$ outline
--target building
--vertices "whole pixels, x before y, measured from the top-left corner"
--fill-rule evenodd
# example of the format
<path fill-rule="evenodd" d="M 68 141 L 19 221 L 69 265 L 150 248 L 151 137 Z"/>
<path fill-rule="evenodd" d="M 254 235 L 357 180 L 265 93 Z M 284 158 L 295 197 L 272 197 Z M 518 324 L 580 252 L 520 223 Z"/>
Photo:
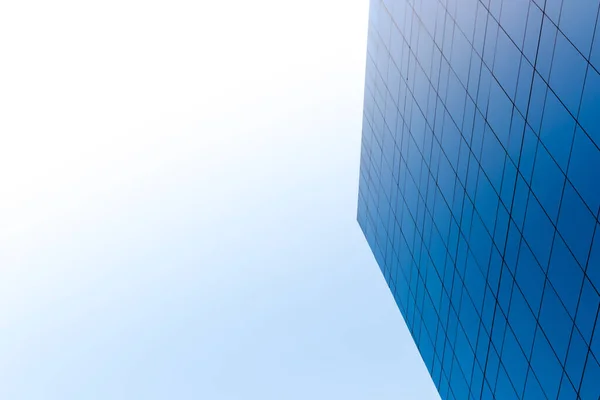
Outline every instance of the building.
<path fill-rule="evenodd" d="M 600 147 L 600 24 L 596 30 L 600 0 L 371 0 L 359 188 L 358 221 L 442 399 L 558 399 L 598 399 L 600 395 L 600 328 L 596 328 L 600 293 Z"/>

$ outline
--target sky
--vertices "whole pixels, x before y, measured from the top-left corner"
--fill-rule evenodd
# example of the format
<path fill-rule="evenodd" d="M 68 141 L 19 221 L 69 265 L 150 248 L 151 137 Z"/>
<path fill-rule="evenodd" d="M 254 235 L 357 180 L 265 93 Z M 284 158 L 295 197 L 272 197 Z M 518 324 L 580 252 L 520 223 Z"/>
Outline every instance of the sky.
<path fill-rule="evenodd" d="M 0 224 L 0 398 L 5 399 L 404 399 L 438 399 L 435 389 L 356 221 L 356 212 L 368 7 L 367 0 L 146 1 L 110 0 L 100 2 L 23 0 L 3 3 L 0 9 Z"/>

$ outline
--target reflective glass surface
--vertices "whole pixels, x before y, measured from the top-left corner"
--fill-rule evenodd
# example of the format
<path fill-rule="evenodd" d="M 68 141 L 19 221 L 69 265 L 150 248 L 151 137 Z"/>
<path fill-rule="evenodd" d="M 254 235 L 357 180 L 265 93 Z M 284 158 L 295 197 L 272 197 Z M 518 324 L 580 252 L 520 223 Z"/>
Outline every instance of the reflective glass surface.
<path fill-rule="evenodd" d="M 600 395 L 600 333 L 595 333 L 600 297 L 600 31 L 597 27 L 600 0 L 370 0 L 370 7 L 358 208 L 359 223 L 442 399 L 557 399 L 598 399 Z"/>

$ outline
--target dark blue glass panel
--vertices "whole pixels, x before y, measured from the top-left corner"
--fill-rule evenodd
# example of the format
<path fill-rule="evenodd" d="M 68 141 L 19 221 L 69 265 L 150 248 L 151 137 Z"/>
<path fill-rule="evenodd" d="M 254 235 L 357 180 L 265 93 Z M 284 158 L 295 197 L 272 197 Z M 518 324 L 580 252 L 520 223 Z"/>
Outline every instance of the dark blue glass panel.
<path fill-rule="evenodd" d="M 559 386 L 562 373 L 562 368 L 551 347 L 550 344 L 540 329 L 537 330 L 531 361 L 531 365 L 542 387 L 548 398 L 557 398 Z"/>
<path fill-rule="evenodd" d="M 568 176 L 574 187 L 581 196 L 592 212 L 597 211 L 600 206 L 600 186 L 598 183 L 598 174 L 600 170 L 600 151 L 582 130 L 578 128 L 575 135 L 569 166 Z"/>
<path fill-rule="evenodd" d="M 564 363 L 571 333 L 571 329 L 573 325 L 573 321 L 561 303 L 557 295 L 552 287 L 546 286 L 539 318 L 540 325 L 549 341 L 560 362 Z"/>
<path fill-rule="evenodd" d="M 495 349 L 493 344 L 490 344 L 487 361 L 485 373 L 485 378 L 490 385 L 492 389 L 495 389 L 495 385 L 499 366 L 499 357 L 497 352 Z"/>
<path fill-rule="evenodd" d="M 477 7 L 476 19 L 473 40 L 474 49 L 479 56 L 482 56 L 485 36 L 485 31 L 487 23 L 487 11 L 482 4 L 478 2 Z"/>
<path fill-rule="evenodd" d="M 522 176 L 519 174 L 517 178 L 517 182 L 515 188 L 512 210 L 511 211 L 511 216 L 516 226 L 519 230 L 523 230 L 523 224 L 525 219 L 525 215 L 527 208 L 527 204 L 529 196 L 529 188 L 525 182 Z"/>
<path fill-rule="evenodd" d="M 596 29 L 596 31 L 592 46 L 592 50 L 590 56 L 590 62 L 596 70 L 600 70 L 600 30 Z"/>
<path fill-rule="evenodd" d="M 600 291 L 600 227 L 597 223 L 596 226 L 595 235 L 587 266 L 586 273 L 589 278 L 596 289 Z"/>
<path fill-rule="evenodd" d="M 533 176 L 531 183 L 532 190 L 548 215 L 551 219 L 554 223 L 557 218 L 565 180 L 565 176 L 558 165 L 554 161 L 544 146 L 538 145 Z"/>
<path fill-rule="evenodd" d="M 575 399 L 577 398 L 577 394 L 571 383 L 570 383 L 568 379 L 564 378 L 563 379 L 561 385 L 558 399 L 561 400 Z"/>
<path fill-rule="evenodd" d="M 539 73 L 535 72 L 534 75 L 527 114 L 527 121 L 535 133 L 539 134 L 545 102 L 546 94 L 548 87 L 546 83 L 542 78 Z"/>
<path fill-rule="evenodd" d="M 578 387 L 582 377 L 584 369 L 586 358 L 588 351 L 588 347 L 578 330 L 574 328 L 570 341 L 567 359 L 565 366 L 566 373 L 571 382 Z"/>
<path fill-rule="evenodd" d="M 519 399 L 508 377 L 505 367 L 502 364 L 499 370 L 497 380 L 496 389 L 495 393 L 496 397 L 509 400 L 513 399 L 515 400 Z M 509 368 L 513 367 L 511 365 Z"/>
<path fill-rule="evenodd" d="M 593 356 L 589 355 L 586 363 L 584 375 L 581 383 L 580 394 L 581 399 L 596 399 L 600 398 L 600 387 L 599 383 L 600 373 L 600 367 L 597 361 Z"/>
<path fill-rule="evenodd" d="M 536 326 L 536 319 L 521 292 L 517 287 L 515 287 L 512 294 L 512 300 L 508 320 L 515 333 L 516 338 L 524 352 L 529 355 L 532 349 Z"/>
<path fill-rule="evenodd" d="M 484 381 L 484 377 L 483 372 L 479 365 L 476 362 L 474 369 L 470 387 L 471 391 L 471 398 L 478 398 L 481 392 L 483 385 Z"/>
<path fill-rule="evenodd" d="M 507 329 L 505 335 L 503 347 L 502 358 L 508 367 L 506 371 L 517 393 L 522 393 L 524 389 L 528 366 L 528 362 L 527 358 L 521 349 L 514 334 L 511 329 Z"/>
<path fill-rule="evenodd" d="M 566 184 L 563 199 L 561 206 L 561 215 L 559 219 L 558 226 L 559 231 L 565 242 L 581 265 L 586 264 L 596 221 L 594 216 L 591 213 L 579 195 L 575 191 L 571 184 Z"/>
<path fill-rule="evenodd" d="M 484 175 L 480 173 L 478 184 L 477 192 L 475 200 L 475 206 L 488 232 L 493 232 L 498 202 L 498 196 L 488 178 Z"/>
<path fill-rule="evenodd" d="M 583 282 L 583 272 L 575 259 L 560 236 L 558 234 L 554 240 L 551 259 L 548 271 L 548 279 L 557 292 L 559 297 L 569 313 L 573 317 L 575 316 L 580 293 Z"/>
<path fill-rule="evenodd" d="M 600 74 L 592 68 L 588 68 L 585 86 L 583 92 L 578 121 L 588 134 L 597 146 L 600 146 L 600 113 L 597 111 L 600 103 Z"/>
<path fill-rule="evenodd" d="M 588 279 L 585 279 L 582 289 L 576 319 L 576 324 L 585 342 L 590 344 L 599 304 L 600 304 L 600 299 L 597 292 L 591 284 Z"/>
<path fill-rule="evenodd" d="M 546 397 L 537 379 L 534 375 L 531 369 L 530 369 L 528 374 L 525 393 L 525 398 L 530 399 L 545 399 Z"/>
<path fill-rule="evenodd" d="M 513 289 L 513 284 L 514 280 L 511 274 L 507 269 L 502 272 L 498 294 L 498 304 L 500 308 L 504 314 L 508 314 L 508 311 Z"/>
<path fill-rule="evenodd" d="M 520 248 L 520 254 L 517 268 L 516 281 L 529 305 L 534 314 L 537 315 L 538 313 L 542 296 L 545 278 L 543 272 L 534 256 L 529 249 L 527 245 L 522 244 Z"/>
<path fill-rule="evenodd" d="M 531 183 L 531 181 L 538 144 L 539 141 L 537 137 L 528 125 L 527 125 L 524 132 L 523 141 L 521 151 L 520 162 L 518 166 L 521 174 L 527 183 Z"/>
<path fill-rule="evenodd" d="M 516 267 L 517 263 L 519 248 L 521 241 L 522 237 L 520 232 L 514 222 L 515 221 L 511 221 L 509 225 L 509 229 L 506 242 L 504 259 L 508 268 L 509 268 L 514 275 L 516 271 Z M 498 255 L 498 259 L 500 259 L 501 255 Z M 492 257 L 492 262 L 494 259 Z"/>

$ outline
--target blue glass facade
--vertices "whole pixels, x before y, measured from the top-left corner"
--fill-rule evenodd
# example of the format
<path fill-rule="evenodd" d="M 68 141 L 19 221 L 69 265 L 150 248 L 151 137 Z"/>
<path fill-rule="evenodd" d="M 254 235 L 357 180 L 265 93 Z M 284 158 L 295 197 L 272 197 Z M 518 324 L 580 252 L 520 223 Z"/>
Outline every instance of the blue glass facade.
<path fill-rule="evenodd" d="M 600 395 L 600 328 L 596 329 L 600 295 L 600 29 L 597 25 L 600 0 L 371 0 L 370 8 L 358 209 L 359 223 L 433 379 L 443 399 L 598 399 Z"/>

